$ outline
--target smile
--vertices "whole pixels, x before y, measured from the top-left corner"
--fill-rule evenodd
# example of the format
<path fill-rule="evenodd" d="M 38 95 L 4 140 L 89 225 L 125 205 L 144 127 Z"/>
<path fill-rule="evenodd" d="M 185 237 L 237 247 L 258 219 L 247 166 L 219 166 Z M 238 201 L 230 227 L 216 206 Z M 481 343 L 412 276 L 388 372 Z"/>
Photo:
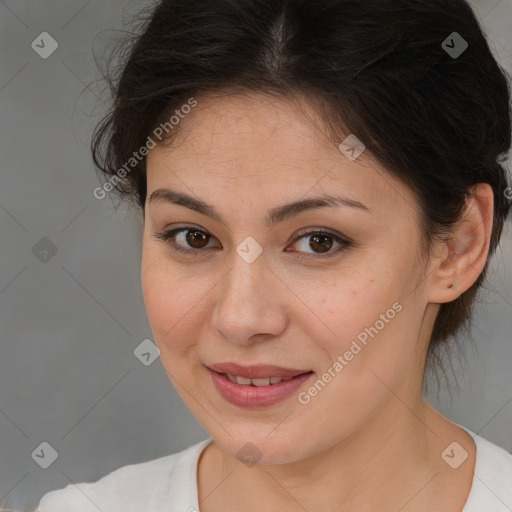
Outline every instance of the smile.
<path fill-rule="evenodd" d="M 251 378 L 225 373 L 221 373 L 206 367 L 206 369 L 210 374 L 213 383 L 220 396 L 233 405 L 244 408 L 261 408 L 268 407 L 288 399 L 296 394 L 304 383 L 310 379 L 315 372 L 309 371 L 294 376 L 280 377 Z"/>
<path fill-rule="evenodd" d="M 293 379 L 293 377 L 283 377 L 285 378 L 276 377 L 252 379 L 244 377 L 231 375 L 231 374 L 226 373 L 224 374 L 231 382 L 243 385 L 250 386 L 250 385 L 254 386 L 259 387 L 277 384 L 283 381 L 287 381 Z"/>

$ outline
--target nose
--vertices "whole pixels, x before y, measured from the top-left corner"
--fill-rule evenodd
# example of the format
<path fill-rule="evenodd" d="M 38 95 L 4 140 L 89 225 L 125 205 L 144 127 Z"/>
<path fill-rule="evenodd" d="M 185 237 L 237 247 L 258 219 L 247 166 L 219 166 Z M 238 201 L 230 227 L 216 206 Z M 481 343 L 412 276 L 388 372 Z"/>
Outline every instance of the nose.
<path fill-rule="evenodd" d="M 270 339 L 281 334 L 285 330 L 288 320 L 288 312 L 284 299 L 291 294 L 275 273 L 269 266 L 263 252 L 252 264 L 247 262 L 235 253 L 233 260 L 233 265 L 216 288 L 215 303 L 212 320 L 212 325 L 224 338 L 233 343 L 245 345 Z"/>

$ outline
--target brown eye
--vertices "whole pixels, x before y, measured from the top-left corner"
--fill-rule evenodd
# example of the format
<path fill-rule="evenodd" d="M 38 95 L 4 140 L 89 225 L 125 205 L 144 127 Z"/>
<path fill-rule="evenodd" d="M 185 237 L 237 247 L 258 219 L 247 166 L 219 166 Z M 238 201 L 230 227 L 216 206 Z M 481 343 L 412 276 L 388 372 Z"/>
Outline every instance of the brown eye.
<path fill-rule="evenodd" d="M 333 256 L 341 251 L 350 247 L 352 243 L 338 235 L 325 231 L 319 230 L 321 231 L 312 231 L 303 234 L 297 237 L 294 243 L 300 249 L 292 252 L 305 253 L 307 256 L 299 256 L 305 258 L 317 256 L 319 258 Z"/>
<path fill-rule="evenodd" d="M 310 240 L 309 246 L 316 251 L 322 253 L 329 251 L 333 245 L 333 237 L 324 235 L 313 235 Z"/>
<path fill-rule="evenodd" d="M 332 256 L 350 247 L 353 243 L 338 235 L 325 231 L 319 230 L 305 233 L 295 239 L 294 245 L 299 245 L 300 250 L 291 252 L 299 253 L 299 257 L 308 258 L 324 258 Z M 214 247 L 207 244 L 214 238 L 206 232 L 193 227 L 183 227 L 160 233 L 155 233 L 154 236 L 167 242 L 173 250 L 184 253 L 191 254 L 206 254 Z"/>
<path fill-rule="evenodd" d="M 155 237 L 165 241 L 175 250 L 186 253 L 195 253 L 206 252 L 202 249 L 208 248 L 208 244 L 212 237 L 207 233 L 196 228 L 186 228 L 183 227 L 160 233 L 155 233 Z"/>
<path fill-rule="evenodd" d="M 187 234 L 185 237 L 186 242 L 194 249 L 201 249 L 206 246 L 210 237 L 209 235 L 203 232 L 196 230 L 186 230 Z"/>

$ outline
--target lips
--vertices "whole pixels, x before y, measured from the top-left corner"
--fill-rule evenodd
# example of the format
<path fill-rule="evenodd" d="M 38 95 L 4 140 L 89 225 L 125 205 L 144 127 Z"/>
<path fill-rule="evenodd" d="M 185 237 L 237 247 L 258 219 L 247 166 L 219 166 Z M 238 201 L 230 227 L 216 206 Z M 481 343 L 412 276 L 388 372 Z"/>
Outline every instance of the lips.
<path fill-rule="evenodd" d="M 219 372 L 205 366 L 211 377 L 214 386 L 222 397 L 235 406 L 253 409 L 271 406 L 294 396 L 303 385 L 312 378 L 315 372 L 309 371 L 295 370 L 272 366 L 243 367 L 229 364 L 231 365 L 215 365 L 216 368 L 224 369 L 228 367 L 231 371 L 254 375 L 262 375 L 290 373 L 296 375 L 273 384 L 269 381 L 278 377 L 257 378 L 253 380 L 248 377 L 249 383 L 241 383 L 237 380 L 246 378 L 240 376 L 236 377 L 234 383 L 228 373 Z"/>
<path fill-rule="evenodd" d="M 272 365 L 256 365 L 244 366 L 229 362 L 209 365 L 207 367 L 218 373 L 232 375 L 230 376 L 241 377 L 247 379 L 255 379 L 280 378 L 282 379 L 295 377 L 312 371 L 309 369 L 295 369 L 280 367 Z"/>

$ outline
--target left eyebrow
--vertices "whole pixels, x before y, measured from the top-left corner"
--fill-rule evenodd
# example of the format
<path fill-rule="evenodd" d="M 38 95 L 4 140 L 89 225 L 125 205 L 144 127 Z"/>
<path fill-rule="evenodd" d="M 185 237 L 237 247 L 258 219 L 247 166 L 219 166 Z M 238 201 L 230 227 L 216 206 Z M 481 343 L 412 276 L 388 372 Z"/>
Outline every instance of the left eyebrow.
<path fill-rule="evenodd" d="M 369 213 L 371 212 L 370 208 L 358 201 L 343 196 L 335 195 L 323 194 L 321 195 L 296 201 L 270 209 L 265 220 L 265 224 L 269 227 L 284 221 L 305 211 L 315 209 L 326 207 L 345 207 L 356 208 Z M 149 198 L 149 203 L 159 201 L 167 202 L 185 207 L 212 218 L 224 224 L 226 224 L 221 215 L 217 212 L 213 206 L 200 199 L 181 192 L 174 191 L 166 188 L 161 188 L 152 192 Z"/>

